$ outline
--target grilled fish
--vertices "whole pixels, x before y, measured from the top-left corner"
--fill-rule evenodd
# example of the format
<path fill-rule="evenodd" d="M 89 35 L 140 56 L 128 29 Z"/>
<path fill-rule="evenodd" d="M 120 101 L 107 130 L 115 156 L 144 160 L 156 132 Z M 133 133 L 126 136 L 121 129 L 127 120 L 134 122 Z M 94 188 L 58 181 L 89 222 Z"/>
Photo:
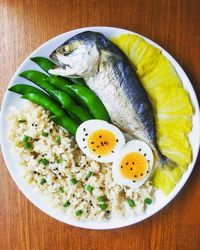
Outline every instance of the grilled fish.
<path fill-rule="evenodd" d="M 135 70 L 133 66 L 129 60 L 120 49 L 116 46 L 101 33 L 87 31 L 76 35 L 75 35 L 60 46 L 49 56 L 58 66 L 57 68 L 49 70 L 49 73 L 62 76 L 78 77 L 82 77 L 85 81 L 89 88 L 93 90 L 101 100 L 105 106 L 111 118 L 112 122 L 120 128 L 130 139 L 137 138 L 144 141 L 150 145 L 158 159 L 160 164 L 174 167 L 175 163 L 162 155 L 157 144 L 155 119 L 152 106 L 147 94 L 140 82 Z"/>

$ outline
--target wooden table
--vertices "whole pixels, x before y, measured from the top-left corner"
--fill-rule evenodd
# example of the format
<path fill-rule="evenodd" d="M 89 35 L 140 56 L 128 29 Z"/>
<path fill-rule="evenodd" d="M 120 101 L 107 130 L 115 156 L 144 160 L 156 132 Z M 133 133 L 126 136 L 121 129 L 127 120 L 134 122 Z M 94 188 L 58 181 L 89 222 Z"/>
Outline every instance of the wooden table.
<path fill-rule="evenodd" d="M 74 0 L 67 1 L 49 0 L 40 1 L 34 0 L 1 0 L 0 7 L 0 57 L 1 101 L 8 83 L 21 62 L 37 47 L 49 39 L 61 33 L 80 27 L 100 25 L 122 27 L 142 34 L 157 42 L 173 55 L 183 67 L 191 80 L 198 96 L 200 97 L 200 51 L 200 5 L 198 0 L 142 0 L 131 1 L 121 0 L 106 1 L 84 0 L 80 1 Z M 199 160 L 189 180 L 179 195 L 164 209 L 152 217 L 138 224 L 121 229 L 106 231 L 96 231 L 79 229 L 59 222 L 46 215 L 30 203 L 18 189 L 11 178 L 1 155 L 0 173 L 0 246 L 0 250 L 47 249 L 93 250 L 98 249 L 104 250 L 119 249 L 151 250 L 160 249 L 166 250 L 181 249 L 200 249 L 200 173 L 199 169 L 200 165 Z"/>

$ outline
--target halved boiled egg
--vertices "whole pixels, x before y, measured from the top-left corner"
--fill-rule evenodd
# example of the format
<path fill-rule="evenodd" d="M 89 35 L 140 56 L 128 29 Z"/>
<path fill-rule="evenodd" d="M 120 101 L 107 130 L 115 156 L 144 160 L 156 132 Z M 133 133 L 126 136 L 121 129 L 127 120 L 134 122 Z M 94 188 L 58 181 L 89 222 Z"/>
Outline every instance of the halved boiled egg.
<path fill-rule="evenodd" d="M 82 123 L 78 128 L 76 134 L 76 139 L 77 143 L 80 148 L 86 155 L 92 159 L 96 160 L 98 162 L 108 163 L 109 162 L 113 162 L 116 155 L 119 151 L 124 145 L 125 144 L 125 140 L 124 136 L 120 130 L 115 126 L 105 121 L 101 120 L 93 119 Z"/>
<path fill-rule="evenodd" d="M 128 142 L 127 142 L 118 155 L 116 155 L 112 168 L 112 172 L 115 182 L 121 185 L 125 185 L 131 187 L 138 188 L 144 184 L 144 183 L 149 177 L 152 169 L 154 157 L 151 149 L 145 142 L 138 140 L 133 140 Z"/>

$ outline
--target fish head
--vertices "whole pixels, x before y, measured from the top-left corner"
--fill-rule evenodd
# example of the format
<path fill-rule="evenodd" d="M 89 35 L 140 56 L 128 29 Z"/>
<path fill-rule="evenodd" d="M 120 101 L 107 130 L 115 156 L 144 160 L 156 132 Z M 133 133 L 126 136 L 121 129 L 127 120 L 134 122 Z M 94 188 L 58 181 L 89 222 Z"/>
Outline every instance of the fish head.
<path fill-rule="evenodd" d="M 83 77 L 91 76 L 97 70 L 100 57 L 100 52 L 96 40 L 96 36 L 91 36 L 90 32 L 85 32 L 76 35 L 57 48 L 50 56 L 53 62 L 58 66 L 54 69 L 49 70 L 50 75 L 51 74 L 64 76 L 77 77 Z"/>

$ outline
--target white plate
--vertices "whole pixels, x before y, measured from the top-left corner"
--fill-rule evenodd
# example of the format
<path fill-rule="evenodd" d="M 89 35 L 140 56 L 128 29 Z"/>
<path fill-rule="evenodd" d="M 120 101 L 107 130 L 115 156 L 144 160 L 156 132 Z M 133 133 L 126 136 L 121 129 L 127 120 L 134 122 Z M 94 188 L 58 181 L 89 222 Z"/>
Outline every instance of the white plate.
<path fill-rule="evenodd" d="M 19 175 L 21 170 L 17 162 L 17 158 L 11 155 L 11 146 L 7 139 L 8 127 L 5 120 L 5 116 L 8 114 L 10 105 L 20 107 L 22 104 L 22 100 L 18 97 L 20 96 L 7 91 L 5 94 L 2 106 L 0 124 L 0 129 L 1 145 L 5 161 L 9 171 L 16 184 L 23 193 L 30 201 L 44 212 L 52 217 L 65 223 L 84 228 L 95 229 L 112 229 L 127 226 L 141 221 L 151 216 L 168 204 L 177 194 L 185 184 L 191 173 L 197 157 L 200 143 L 200 128 L 199 130 L 200 119 L 198 102 L 192 86 L 188 78 L 183 70 L 173 57 L 171 56 L 163 49 L 155 43 L 148 39 L 143 37 L 148 42 L 161 49 L 163 54 L 168 58 L 173 65 L 182 81 L 184 87 L 188 92 L 195 109 L 195 113 L 192 118 L 193 126 L 192 130 L 189 136 L 189 138 L 193 151 L 193 160 L 188 169 L 183 175 L 180 181 L 171 193 L 166 197 L 162 195 L 160 191 L 156 191 L 156 201 L 154 205 L 149 206 L 146 212 L 135 218 L 123 219 L 114 218 L 106 222 L 85 222 L 70 220 L 65 217 L 64 213 L 59 212 L 52 208 L 45 196 L 37 193 L 34 189 L 23 181 Z M 100 32 L 109 38 L 124 33 L 134 33 L 126 30 L 109 27 L 89 27 L 75 30 L 62 34 L 45 43 L 37 49 L 23 62 L 14 75 L 9 85 L 9 86 L 19 83 L 28 82 L 17 75 L 21 72 L 30 69 L 41 70 L 38 66 L 29 60 L 30 57 L 41 56 L 48 57 L 53 50 L 69 38 L 78 33 L 89 30 Z"/>

